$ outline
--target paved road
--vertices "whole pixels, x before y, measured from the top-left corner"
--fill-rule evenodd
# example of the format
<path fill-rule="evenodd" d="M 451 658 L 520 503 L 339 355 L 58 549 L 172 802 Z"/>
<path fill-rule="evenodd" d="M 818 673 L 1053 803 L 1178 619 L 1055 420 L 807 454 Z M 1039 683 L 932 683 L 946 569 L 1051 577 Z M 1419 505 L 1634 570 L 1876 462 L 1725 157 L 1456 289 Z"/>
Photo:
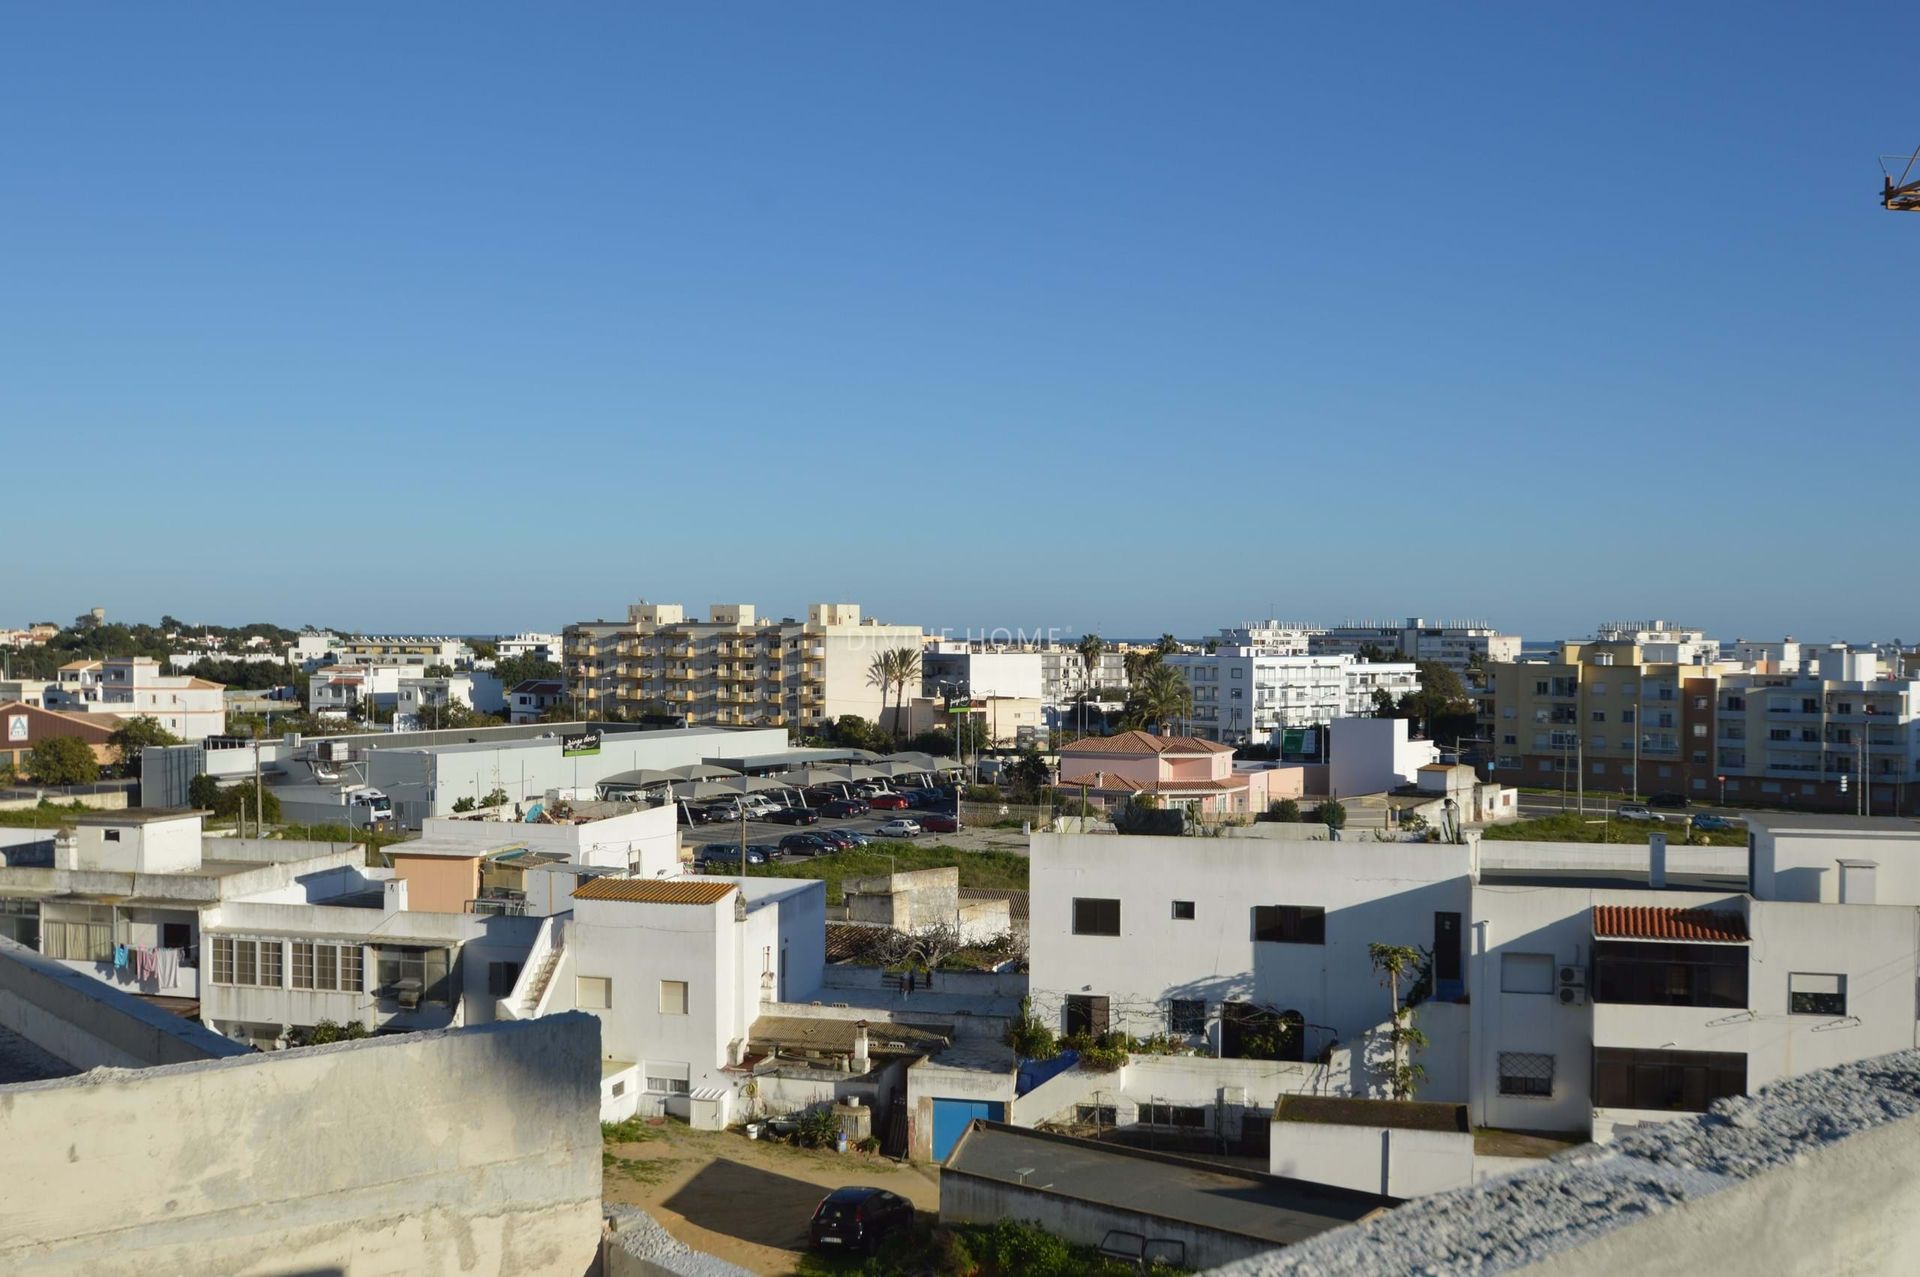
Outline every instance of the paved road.
<path fill-rule="evenodd" d="M 1521 792 L 1517 799 L 1518 809 L 1523 816 L 1547 816 L 1580 809 L 1580 795 L 1570 790 L 1563 799 L 1559 793 L 1543 794 Z M 1585 796 L 1585 809 L 1588 817 L 1597 817 L 1631 800 L 1618 794 L 1589 792 Z M 1695 802 L 1683 810 L 1654 809 L 1671 816 L 1708 813 L 1726 816 L 1741 815 L 1746 808 Z"/>

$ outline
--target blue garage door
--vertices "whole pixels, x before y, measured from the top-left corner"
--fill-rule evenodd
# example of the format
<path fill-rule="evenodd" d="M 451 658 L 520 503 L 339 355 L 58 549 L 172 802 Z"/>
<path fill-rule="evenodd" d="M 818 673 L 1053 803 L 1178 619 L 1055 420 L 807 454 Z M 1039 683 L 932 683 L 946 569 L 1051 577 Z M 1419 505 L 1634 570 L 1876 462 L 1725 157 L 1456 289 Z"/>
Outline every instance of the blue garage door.
<path fill-rule="evenodd" d="M 933 1131 L 932 1154 L 935 1162 L 943 1162 L 971 1121 L 980 1118 L 996 1121 L 1003 1120 L 1004 1108 L 1003 1103 L 936 1098 L 933 1102 Z"/>

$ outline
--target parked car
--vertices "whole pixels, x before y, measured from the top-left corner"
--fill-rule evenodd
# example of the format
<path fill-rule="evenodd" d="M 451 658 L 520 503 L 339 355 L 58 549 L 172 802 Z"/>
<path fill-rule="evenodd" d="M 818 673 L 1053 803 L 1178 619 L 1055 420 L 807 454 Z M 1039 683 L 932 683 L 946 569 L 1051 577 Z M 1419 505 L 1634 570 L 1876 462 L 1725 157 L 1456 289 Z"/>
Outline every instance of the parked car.
<path fill-rule="evenodd" d="M 1699 813 L 1692 817 L 1692 825 L 1696 830 L 1705 831 L 1723 831 L 1735 829 L 1734 822 L 1726 818 L 1709 813 Z"/>
<path fill-rule="evenodd" d="M 886 810 L 899 811 L 909 809 L 910 805 L 906 797 L 900 794 L 886 793 L 873 796 L 868 801 L 871 810 Z"/>
<path fill-rule="evenodd" d="M 1690 804 L 1690 800 L 1686 795 L 1674 792 L 1664 792 L 1651 795 L 1647 801 L 1649 807 L 1668 809 L 1686 809 Z"/>
<path fill-rule="evenodd" d="M 801 833 L 797 832 L 783 837 L 778 844 L 781 853 L 810 856 L 829 854 L 837 850 L 835 844 L 818 834 L 810 832 Z"/>
<path fill-rule="evenodd" d="M 937 788 L 921 788 L 908 791 L 906 796 L 914 807 L 924 809 L 948 807 L 953 803 L 953 795 L 946 790 Z"/>
<path fill-rule="evenodd" d="M 862 782 L 852 786 L 852 793 L 856 796 L 868 799 L 892 792 L 883 784 L 868 782 Z"/>
<path fill-rule="evenodd" d="M 846 840 L 848 846 L 853 847 L 868 845 L 871 840 L 865 833 L 851 829 L 837 828 L 825 832 L 830 833 Z"/>
<path fill-rule="evenodd" d="M 741 804 L 732 800 L 710 804 L 706 809 L 711 821 L 739 821 L 742 817 L 743 808 Z M 752 815 L 749 809 L 748 814 Z"/>
<path fill-rule="evenodd" d="M 839 850 L 849 850 L 857 845 L 848 831 L 835 829 L 814 830 L 816 835 L 832 843 Z"/>
<path fill-rule="evenodd" d="M 1645 803 L 1625 803 L 1619 805 L 1614 812 L 1615 817 L 1625 820 L 1658 823 L 1664 823 L 1664 817 L 1651 811 Z"/>
<path fill-rule="evenodd" d="M 738 844 L 710 843 L 702 847 L 696 855 L 696 863 L 704 870 L 710 872 L 738 871 L 742 849 Z M 768 849 L 763 845 L 749 844 L 745 850 L 747 865 L 763 865 L 768 863 Z"/>
<path fill-rule="evenodd" d="M 964 826 L 956 816 L 945 814 L 930 814 L 919 817 L 918 823 L 925 832 L 936 833 L 958 833 Z"/>
<path fill-rule="evenodd" d="M 677 823 L 684 826 L 704 825 L 713 822 L 714 816 L 709 808 L 681 803 L 677 805 Z"/>
<path fill-rule="evenodd" d="M 777 809 L 765 815 L 764 819 L 771 822 L 792 825 L 809 825 L 818 823 L 820 816 L 815 810 L 803 807 L 787 807 Z"/>
<path fill-rule="evenodd" d="M 809 1225 L 809 1242 L 813 1249 L 873 1252 L 885 1237 L 893 1233 L 912 1230 L 915 1209 L 909 1201 L 889 1191 L 875 1187 L 850 1186 L 834 1190 L 816 1206 Z"/>
<path fill-rule="evenodd" d="M 895 818 L 880 825 L 874 832 L 879 836 L 885 838 L 909 838 L 917 836 L 922 832 L 922 826 L 915 820 L 904 818 Z"/>
<path fill-rule="evenodd" d="M 751 818 L 764 818 L 774 812 L 782 809 L 782 804 L 764 795 L 751 795 L 742 800 Z"/>
<path fill-rule="evenodd" d="M 871 809 L 869 803 L 862 799 L 837 798 L 826 802 L 817 809 L 824 815 L 833 818 L 845 818 L 867 815 Z"/>

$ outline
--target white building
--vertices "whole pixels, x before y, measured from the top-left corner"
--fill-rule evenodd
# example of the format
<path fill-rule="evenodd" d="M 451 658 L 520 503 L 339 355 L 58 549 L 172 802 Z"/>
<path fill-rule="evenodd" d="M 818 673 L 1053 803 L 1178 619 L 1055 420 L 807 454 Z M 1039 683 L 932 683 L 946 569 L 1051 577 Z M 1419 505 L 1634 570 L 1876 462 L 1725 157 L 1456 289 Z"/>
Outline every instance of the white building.
<path fill-rule="evenodd" d="M 535 660 L 558 663 L 563 649 L 562 635 L 556 633 L 522 632 L 496 642 L 497 656 L 502 659 L 531 658 Z"/>
<path fill-rule="evenodd" d="M 1102 652 L 1090 677 L 1086 663 L 1077 650 L 1070 646 L 1053 645 L 1040 647 L 1042 683 L 1040 697 L 1044 705 L 1059 707 L 1076 701 L 1083 692 L 1107 691 L 1123 698 L 1130 681 L 1127 676 L 1124 651 L 1110 647 Z"/>
<path fill-rule="evenodd" d="M 1408 661 L 1440 663 L 1464 677 L 1474 665 L 1518 661 L 1523 640 L 1517 635 L 1500 634 L 1494 627 L 1478 621 L 1429 621 L 1415 616 L 1398 623 L 1372 621 L 1347 623 L 1311 633 L 1309 650 L 1315 654 L 1346 654 L 1359 656 L 1364 648 L 1376 647 L 1388 655 L 1397 651 Z"/>
<path fill-rule="evenodd" d="M 1180 652 L 1167 655 L 1163 663 L 1182 672 L 1193 691 L 1192 735 L 1229 743 L 1261 742 L 1286 729 L 1322 726 L 1338 718 L 1368 716 L 1374 712 L 1376 690 L 1397 699 L 1419 687 L 1417 668 L 1411 663 L 1363 663 L 1350 656 L 1273 655 L 1257 648 L 1222 646 L 1211 653 Z"/>
<path fill-rule="evenodd" d="M 396 716 L 417 729 L 434 726 L 434 711 L 456 703 L 480 713 L 501 714 L 507 708 L 500 680 L 490 673 L 478 670 L 448 675 L 404 675 L 399 679 L 395 703 Z"/>
<path fill-rule="evenodd" d="M 410 668 L 391 664 L 337 664 L 316 669 L 309 679 L 307 707 L 313 714 L 342 716 L 367 704 L 382 709 L 393 709 L 398 702 L 402 677 Z"/>
<path fill-rule="evenodd" d="M 95 661 L 74 661 L 59 668 L 57 686 L 47 691 L 47 708 L 70 712 L 113 714 L 121 718 L 144 716 L 154 718 L 163 729 L 190 743 L 221 734 L 226 730 L 224 685 L 189 676 L 162 674 L 159 662 L 147 657 L 121 657 Z"/>
<path fill-rule="evenodd" d="M 1686 627 L 1665 620 L 1655 619 L 1640 621 L 1613 621 L 1602 624 L 1596 634 L 1596 641 L 1603 643 L 1632 643 L 1640 646 L 1642 662 L 1654 664 L 1704 665 L 1718 661 L 1720 644 L 1707 636 L 1704 630 Z M 1517 652 L 1511 659 L 1519 659 Z"/>
<path fill-rule="evenodd" d="M 993 649 L 962 642 L 947 641 L 929 645 L 922 655 L 922 682 L 925 693 L 932 697 L 950 696 L 997 697 L 1042 701 L 1045 687 L 1042 652 L 1036 649 Z"/>
<path fill-rule="evenodd" d="M 1373 794 L 1416 783 L 1421 768 L 1438 761 L 1438 747 L 1429 741 L 1408 739 L 1409 720 L 1371 717 L 1335 719 L 1329 726 L 1329 792 L 1335 796 Z"/>

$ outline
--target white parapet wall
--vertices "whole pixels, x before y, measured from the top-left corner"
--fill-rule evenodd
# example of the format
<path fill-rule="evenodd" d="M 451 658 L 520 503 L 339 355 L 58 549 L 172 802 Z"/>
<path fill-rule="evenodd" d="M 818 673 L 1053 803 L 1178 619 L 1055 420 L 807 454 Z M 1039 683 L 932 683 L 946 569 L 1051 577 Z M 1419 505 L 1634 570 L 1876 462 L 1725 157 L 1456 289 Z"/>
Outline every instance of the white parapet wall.
<path fill-rule="evenodd" d="M 1707 1273 L 1911 1274 L 1920 1237 L 1920 1051 L 1909 1050 L 1800 1075 L 1716 1104 L 1709 1114 L 1639 1128 L 1604 1146 L 1589 1146 L 1470 1188 L 1418 1199 L 1378 1218 L 1216 1270 L 1231 1277 L 1382 1277 L 1420 1273 L 1525 1273 L 1542 1277 L 1696 1277 Z"/>
<path fill-rule="evenodd" d="M 102 1069 L 76 1077 L 0 1088 L 0 1273 L 129 1277 L 215 1272 L 522 1274 L 579 1277 L 593 1266 L 601 1236 L 601 1143 L 598 1125 L 599 1027 L 593 1016 L 577 1014 L 136 1070 Z"/>

